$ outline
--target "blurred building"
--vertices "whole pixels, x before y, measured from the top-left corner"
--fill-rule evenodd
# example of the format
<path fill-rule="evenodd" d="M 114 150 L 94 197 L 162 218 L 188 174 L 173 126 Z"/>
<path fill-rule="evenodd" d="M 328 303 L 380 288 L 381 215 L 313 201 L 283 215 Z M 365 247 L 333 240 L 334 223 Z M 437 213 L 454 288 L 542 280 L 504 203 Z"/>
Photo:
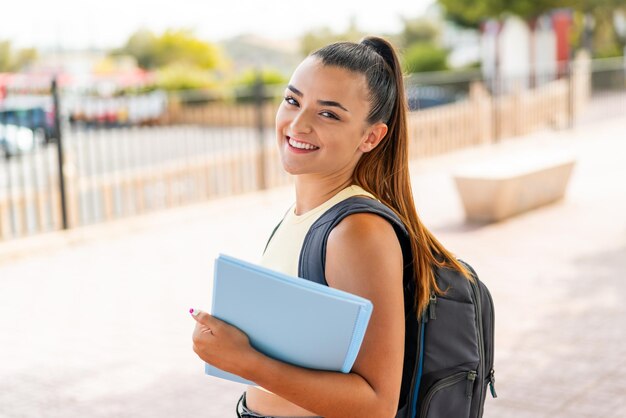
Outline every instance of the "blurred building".
<path fill-rule="evenodd" d="M 505 92 L 517 88 L 526 88 L 543 84 L 561 76 L 567 72 L 570 59 L 570 48 L 569 35 L 572 21 L 570 12 L 565 10 L 557 10 L 542 16 L 530 23 L 516 16 L 509 16 L 501 20 L 488 20 L 482 25 L 481 48 L 482 75 L 487 79 L 496 80 L 497 88 Z"/>
<path fill-rule="evenodd" d="M 447 62 L 450 67 L 455 68 L 465 67 L 477 64 L 481 61 L 481 34 L 479 30 L 460 26 L 453 22 L 445 19 L 445 13 L 441 5 L 435 2 L 425 10 L 423 17 L 435 23 L 440 29 L 440 40 L 441 46 L 449 51 Z"/>

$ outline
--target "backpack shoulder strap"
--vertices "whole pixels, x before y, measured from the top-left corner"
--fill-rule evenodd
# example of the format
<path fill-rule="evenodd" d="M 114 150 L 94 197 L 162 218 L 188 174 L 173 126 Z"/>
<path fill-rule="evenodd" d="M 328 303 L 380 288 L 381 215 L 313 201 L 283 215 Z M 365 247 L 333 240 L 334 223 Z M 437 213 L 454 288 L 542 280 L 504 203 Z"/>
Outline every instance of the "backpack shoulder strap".
<path fill-rule="evenodd" d="M 290 210 L 292 210 L 293 206 L 291 206 L 284 215 L 279 222 L 274 228 L 270 235 L 270 236 L 267 241 L 263 251 L 263 255 L 265 253 L 270 243 L 276 232 L 279 228 Z"/>
<path fill-rule="evenodd" d="M 401 244 L 405 264 L 411 262 L 411 251 L 408 239 L 408 233 L 403 223 L 393 211 L 381 202 L 367 197 L 359 196 L 354 196 L 339 202 L 321 215 L 313 224 L 305 237 L 299 257 L 299 276 L 308 280 L 327 285 L 325 277 L 325 263 L 327 240 L 333 228 L 348 216 L 357 213 L 371 213 L 381 216 L 392 225 Z"/>
<path fill-rule="evenodd" d="M 313 223 L 304 240 L 299 259 L 299 277 L 322 284 L 328 285 L 325 276 L 325 263 L 327 243 L 328 238 L 333 228 L 348 216 L 357 213 L 372 213 L 382 217 L 392 225 L 396 233 L 402 249 L 404 266 L 404 306 L 406 318 L 413 317 L 413 312 L 415 285 L 410 238 L 406 228 L 400 219 L 390 208 L 378 201 L 367 197 L 355 196 L 338 203 L 329 209 Z M 418 346 L 413 342 L 419 339 L 418 321 L 405 321 L 405 350 L 399 408 L 403 407 L 407 402 L 408 394 L 416 372 L 415 368 Z M 403 413 L 399 413 L 398 418 L 404 418 Z"/>
<path fill-rule="evenodd" d="M 263 251 L 263 253 L 264 255 L 270 243 L 276 232 L 282 223 L 284 219 L 284 217 L 274 228 L 270 235 L 270 236 L 267 241 Z"/>

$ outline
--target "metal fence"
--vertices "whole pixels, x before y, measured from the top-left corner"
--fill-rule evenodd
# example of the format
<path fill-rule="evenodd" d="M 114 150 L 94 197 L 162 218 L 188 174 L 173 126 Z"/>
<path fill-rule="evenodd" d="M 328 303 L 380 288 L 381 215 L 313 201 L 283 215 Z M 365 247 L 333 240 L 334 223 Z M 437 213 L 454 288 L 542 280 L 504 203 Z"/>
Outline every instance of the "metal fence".
<path fill-rule="evenodd" d="M 5 157 L 0 159 L 0 240 L 95 223 L 223 196 L 286 184 L 291 180 L 282 170 L 275 144 L 273 117 L 281 97 L 268 87 L 258 84 L 237 97 L 217 98 L 198 91 L 166 96 L 159 92 L 136 96 L 122 96 L 109 99 L 64 95 L 59 98 L 52 86 L 49 92 L 10 92 L 0 106 L 0 142 Z M 412 157 L 423 157 L 544 129 L 564 128 L 599 117 L 626 115 L 626 66 L 622 59 L 591 62 L 581 61 L 573 64 L 567 74 L 485 79 L 477 73 L 424 75 L 407 79 L 407 95 L 411 112 L 409 117 Z"/>
<path fill-rule="evenodd" d="M 63 97 L 61 105 L 55 106 L 56 91 L 53 87 L 45 94 L 31 94 L 23 89 L 9 93 L 5 101 L 0 102 L 0 144 L 4 156 L 0 160 L 0 240 L 95 223 L 216 197 L 251 191 L 286 182 L 287 178 L 281 171 L 272 146 L 274 134 L 270 117 L 276 104 L 257 86 L 251 101 L 247 97 L 228 100 L 196 100 L 190 105 L 189 94 L 166 97 L 160 92 L 152 92 L 139 96 L 104 98 L 69 95 Z"/>

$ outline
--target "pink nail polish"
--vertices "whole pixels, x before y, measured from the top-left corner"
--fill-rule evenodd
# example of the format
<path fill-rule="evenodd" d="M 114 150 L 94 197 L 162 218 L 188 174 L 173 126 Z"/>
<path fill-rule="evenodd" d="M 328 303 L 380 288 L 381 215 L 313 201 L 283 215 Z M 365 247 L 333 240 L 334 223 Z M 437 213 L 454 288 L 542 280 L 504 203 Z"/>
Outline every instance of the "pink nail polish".
<path fill-rule="evenodd" d="M 189 313 L 193 315 L 194 314 L 194 310 L 195 309 L 191 308 L 189 309 Z"/>

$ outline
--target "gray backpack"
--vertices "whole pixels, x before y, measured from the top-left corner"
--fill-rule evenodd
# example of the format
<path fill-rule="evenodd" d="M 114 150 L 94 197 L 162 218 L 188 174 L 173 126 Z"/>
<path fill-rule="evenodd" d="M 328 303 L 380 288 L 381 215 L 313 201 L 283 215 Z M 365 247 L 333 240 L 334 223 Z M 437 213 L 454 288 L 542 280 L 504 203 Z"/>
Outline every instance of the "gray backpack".
<path fill-rule="evenodd" d="M 412 263 L 408 261 L 404 268 L 405 344 L 403 373 L 401 391 L 396 418 L 408 418 L 423 417 L 432 418 L 481 417 L 488 385 L 495 399 L 493 360 L 494 362 L 494 312 L 492 298 L 486 286 L 480 281 L 471 266 L 459 260 L 471 271 L 475 280 L 471 283 L 455 270 L 438 268 L 435 272 L 438 286 L 446 292 L 441 296 L 432 293 L 427 312 L 418 322 L 414 306 L 415 283 Z M 357 213 L 374 213 L 386 219 L 394 228 L 402 247 L 404 260 L 411 260 L 411 249 L 406 228 L 396 214 L 385 205 L 372 199 L 357 196 L 346 199 L 327 210 L 312 226 L 306 236 L 301 250 L 299 262 L 299 277 L 327 285 L 325 278 L 325 260 L 327 239 L 332 229 L 347 216 Z"/>

